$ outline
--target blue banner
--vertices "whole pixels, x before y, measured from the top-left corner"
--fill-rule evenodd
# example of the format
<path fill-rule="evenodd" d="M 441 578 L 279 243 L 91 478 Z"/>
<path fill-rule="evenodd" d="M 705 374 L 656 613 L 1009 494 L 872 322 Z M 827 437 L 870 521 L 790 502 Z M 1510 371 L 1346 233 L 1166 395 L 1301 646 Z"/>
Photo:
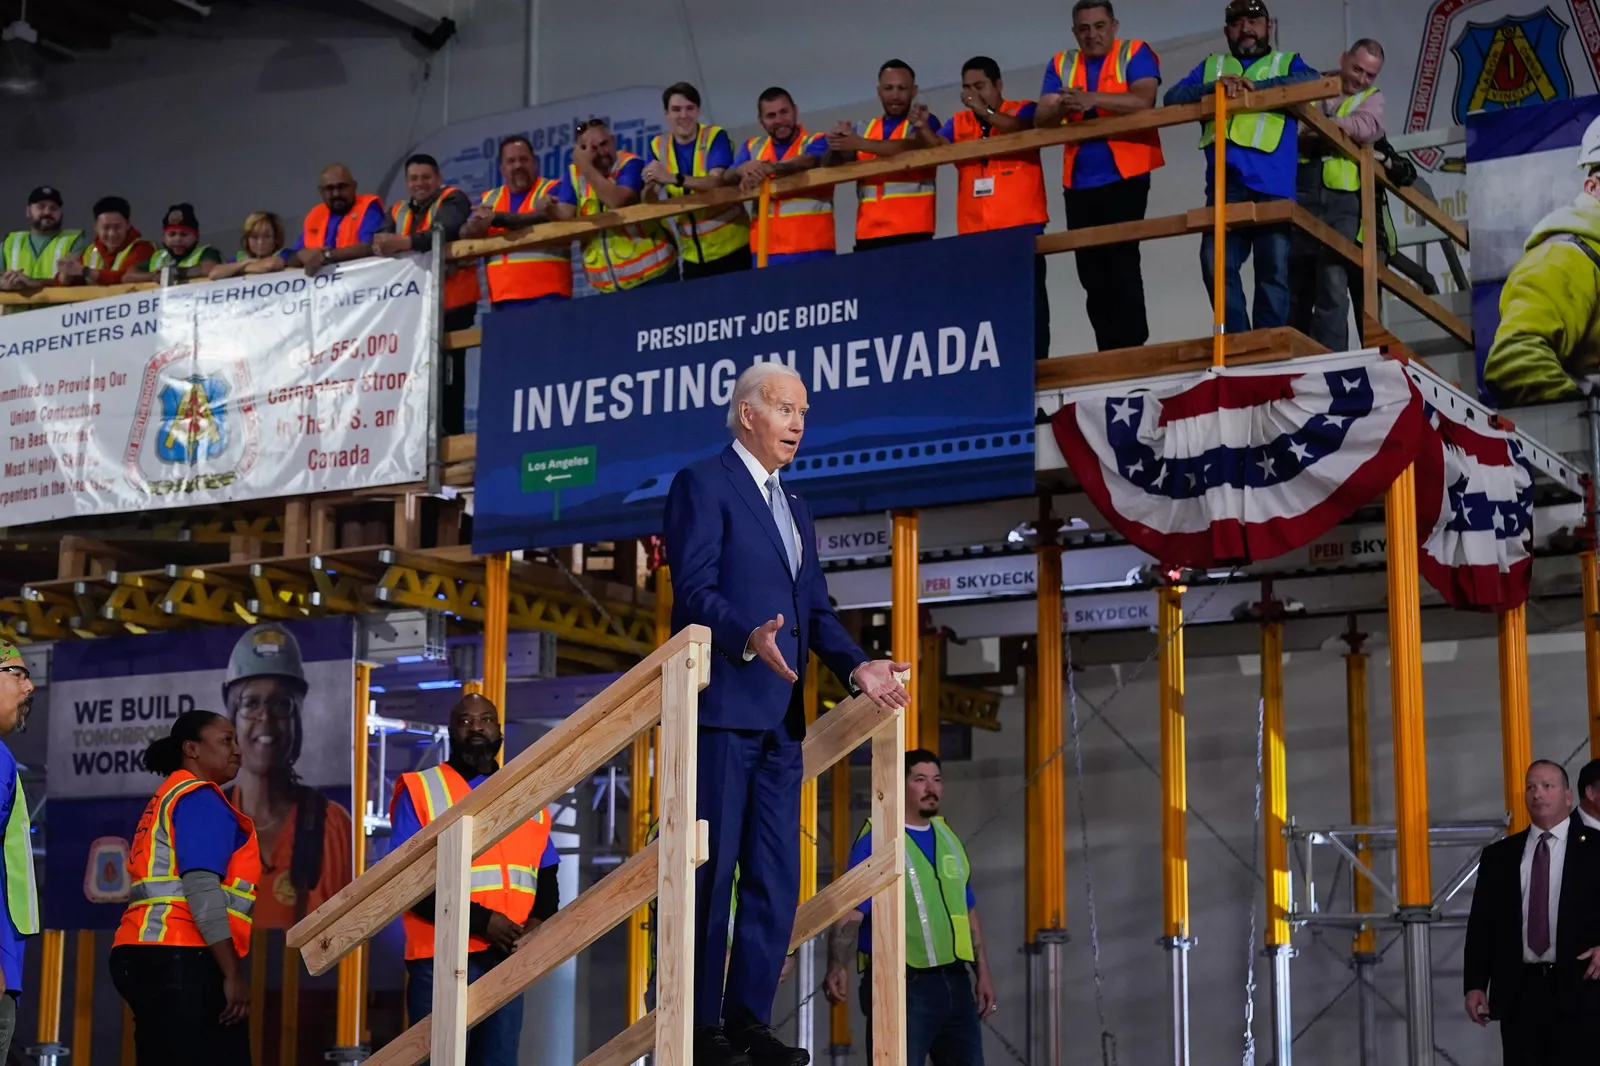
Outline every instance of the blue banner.
<path fill-rule="evenodd" d="M 1034 489 L 1033 233 L 1023 228 L 890 248 L 567 303 L 552 303 L 490 314 L 485 318 L 476 464 L 474 550 L 492 552 L 641 536 L 659 532 L 666 493 L 677 470 L 728 445 L 727 408 L 735 380 L 744 369 L 762 360 L 785 362 L 798 371 L 809 389 L 807 428 L 797 460 L 783 474 L 821 517 L 1030 494 Z"/>

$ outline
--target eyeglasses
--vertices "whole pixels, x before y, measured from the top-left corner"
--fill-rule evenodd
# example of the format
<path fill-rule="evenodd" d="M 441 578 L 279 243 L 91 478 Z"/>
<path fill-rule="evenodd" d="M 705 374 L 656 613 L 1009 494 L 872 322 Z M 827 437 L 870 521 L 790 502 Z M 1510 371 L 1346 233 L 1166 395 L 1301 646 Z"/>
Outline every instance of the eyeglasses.
<path fill-rule="evenodd" d="M 21 680 L 31 680 L 31 675 L 26 667 L 18 665 L 10 665 L 12 666 L 0 667 L 0 672 L 11 674 L 17 677 Z"/>

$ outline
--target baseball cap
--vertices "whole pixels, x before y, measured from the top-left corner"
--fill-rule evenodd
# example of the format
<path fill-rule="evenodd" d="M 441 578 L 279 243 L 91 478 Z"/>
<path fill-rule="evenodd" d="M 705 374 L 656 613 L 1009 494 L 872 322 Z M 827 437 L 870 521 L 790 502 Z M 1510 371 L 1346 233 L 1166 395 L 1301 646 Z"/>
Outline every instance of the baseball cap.
<path fill-rule="evenodd" d="M 1240 19 L 1258 17 L 1270 18 L 1270 14 L 1263 0 L 1231 0 L 1225 11 L 1225 21 L 1230 23 Z"/>
<path fill-rule="evenodd" d="M 63 206 L 63 198 L 59 191 L 52 186 L 38 186 L 30 192 L 27 202 L 29 206 L 42 202 L 53 202 L 59 207 Z"/>
<path fill-rule="evenodd" d="M 198 234 L 198 222 L 192 205 L 188 203 L 180 203 L 169 207 L 164 218 L 163 229 L 185 229 Z"/>

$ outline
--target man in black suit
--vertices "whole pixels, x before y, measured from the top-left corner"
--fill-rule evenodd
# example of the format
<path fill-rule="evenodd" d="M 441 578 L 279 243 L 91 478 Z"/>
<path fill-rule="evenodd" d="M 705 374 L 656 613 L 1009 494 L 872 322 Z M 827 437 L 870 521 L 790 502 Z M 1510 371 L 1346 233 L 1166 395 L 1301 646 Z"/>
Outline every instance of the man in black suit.
<path fill-rule="evenodd" d="M 1600 1029 L 1600 878 L 1600 836 L 1572 813 L 1573 795 L 1565 768 L 1541 759 L 1530 766 L 1525 779 L 1525 800 L 1532 827 L 1488 846 L 1482 853 L 1470 912 L 1464 958 L 1465 1007 L 1470 1018 L 1480 1025 L 1499 1020 L 1505 1066 L 1553 1066 L 1594 1061 Z"/>

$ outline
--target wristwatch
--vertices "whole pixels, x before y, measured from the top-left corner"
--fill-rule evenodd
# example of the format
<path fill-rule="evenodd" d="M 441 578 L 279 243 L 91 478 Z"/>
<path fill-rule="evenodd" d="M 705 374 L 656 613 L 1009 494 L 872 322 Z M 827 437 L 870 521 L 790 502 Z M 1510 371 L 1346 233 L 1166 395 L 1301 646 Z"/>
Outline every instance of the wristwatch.
<path fill-rule="evenodd" d="M 674 184 L 679 187 L 685 187 L 685 175 L 681 172 L 676 172 L 674 175 Z"/>

